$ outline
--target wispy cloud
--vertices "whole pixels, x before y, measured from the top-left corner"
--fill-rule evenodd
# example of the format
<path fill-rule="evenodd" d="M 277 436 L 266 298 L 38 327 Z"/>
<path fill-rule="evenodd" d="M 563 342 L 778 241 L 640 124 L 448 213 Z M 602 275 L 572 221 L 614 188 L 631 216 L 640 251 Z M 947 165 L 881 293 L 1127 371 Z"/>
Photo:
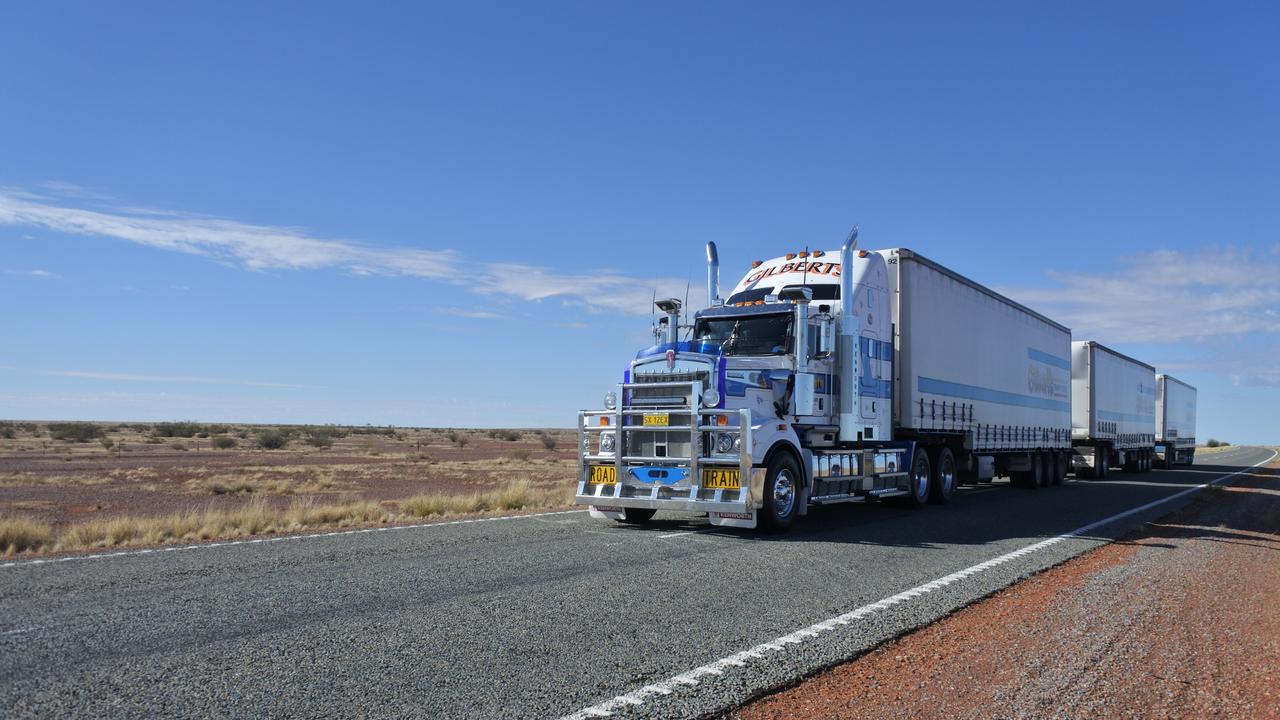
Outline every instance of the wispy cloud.
<path fill-rule="evenodd" d="M 1002 292 L 1070 326 L 1076 338 L 1098 339 L 1103 342 L 1147 342 L 1164 343 L 1280 332 L 1280 260 L 1264 251 L 1230 248 L 1198 252 L 1158 251 L 1126 258 L 1109 272 L 1085 273 L 1049 273 L 1055 287 L 1005 287 Z"/>
<path fill-rule="evenodd" d="M 41 269 L 35 269 L 33 270 L 6 270 L 5 274 L 10 275 L 30 277 L 40 279 L 61 279 L 62 275 Z"/>
<path fill-rule="evenodd" d="M 44 369 L 30 371 L 34 374 L 48 376 L 131 382 L 175 384 L 200 384 L 289 389 L 305 389 L 304 385 L 211 377 L 174 375 L 154 375 L 93 371 L 63 370 Z"/>
<path fill-rule="evenodd" d="M 478 264 L 455 250 L 376 245 L 345 239 L 316 238 L 301 228 L 247 223 L 229 219 L 140 208 L 90 209 L 21 189 L 0 187 L 0 224 L 41 228 L 62 233 L 113 238 L 168 251 L 199 255 L 256 271 L 337 269 L 359 275 L 415 277 L 469 288 L 476 293 L 532 301 L 556 299 L 593 310 L 647 314 L 653 292 L 669 296 L 683 291 L 686 282 L 670 278 L 649 280 L 611 271 L 591 273 L 562 273 L 552 268 L 514 263 Z"/>

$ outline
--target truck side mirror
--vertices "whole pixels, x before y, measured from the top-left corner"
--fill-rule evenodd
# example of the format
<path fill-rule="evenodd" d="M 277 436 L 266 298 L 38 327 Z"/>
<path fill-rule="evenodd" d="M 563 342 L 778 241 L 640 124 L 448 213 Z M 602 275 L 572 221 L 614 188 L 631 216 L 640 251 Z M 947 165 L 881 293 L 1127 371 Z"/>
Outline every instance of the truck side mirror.
<path fill-rule="evenodd" d="M 831 317 L 820 317 L 817 333 L 817 348 L 816 357 L 821 358 L 825 358 L 830 357 L 834 350 L 834 325 Z"/>

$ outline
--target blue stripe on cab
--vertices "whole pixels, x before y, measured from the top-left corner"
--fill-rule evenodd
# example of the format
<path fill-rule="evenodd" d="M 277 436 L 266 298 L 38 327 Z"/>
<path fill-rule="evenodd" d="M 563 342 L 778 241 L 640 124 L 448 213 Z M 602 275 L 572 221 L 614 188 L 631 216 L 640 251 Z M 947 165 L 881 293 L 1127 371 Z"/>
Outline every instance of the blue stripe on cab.
<path fill-rule="evenodd" d="M 1070 413 L 1070 403 L 1041 397 L 1024 395 L 946 381 L 921 376 L 917 378 L 918 392 L 954 397 L 992 403 L 1066 412 Z"/>

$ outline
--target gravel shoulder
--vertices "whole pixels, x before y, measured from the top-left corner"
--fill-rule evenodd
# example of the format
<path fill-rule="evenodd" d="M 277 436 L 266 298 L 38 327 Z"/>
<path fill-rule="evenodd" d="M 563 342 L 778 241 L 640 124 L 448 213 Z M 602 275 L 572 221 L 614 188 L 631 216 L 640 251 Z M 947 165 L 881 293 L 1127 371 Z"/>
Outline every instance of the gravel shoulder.
<path fill-rule="evenodd" d="M 1175 718 L 1280 718 L 1280 616 L 1275 607 L 1280 585 L 1280 463 L 1272 463 L 1205 492 L 1180 510 L 1147 524 L 1128 537 L 1085 554 L 780 693 L 762 698 L 728 715 L 739 720 L 790 718 L 975 718 L 1110 717 Z"/>

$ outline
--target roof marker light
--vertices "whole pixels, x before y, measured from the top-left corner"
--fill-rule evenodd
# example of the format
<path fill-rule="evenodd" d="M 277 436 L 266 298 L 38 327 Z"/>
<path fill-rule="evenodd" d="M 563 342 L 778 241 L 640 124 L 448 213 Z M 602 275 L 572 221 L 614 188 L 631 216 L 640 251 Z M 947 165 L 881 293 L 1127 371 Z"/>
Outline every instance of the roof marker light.
<path fill-rule="evenodd" d="M 796 255 L 795 253 L 787 253 L 785 257 L 785 259 L 789 261 L 795 259 Z"/>
<path fill-rule="evenodd" d="M 868 251 L 866 250 L 859 250 L 858 253 L 858 257 L 863 258 L 867 257 L 868 255 Z"/>
<path fill-rule="evenodd" d="M 810 252 L 806 251 L 802 251 L 798 253 L 798 257 L 801 258 L 805 258 L 809 257 Z"/>
<path fill-rule="evenodd" d="M 754 269 L 759 267 L 762 263 L 762 261 L 758 260 L 756 260 L 751 263 L 751 267 Z"/>

